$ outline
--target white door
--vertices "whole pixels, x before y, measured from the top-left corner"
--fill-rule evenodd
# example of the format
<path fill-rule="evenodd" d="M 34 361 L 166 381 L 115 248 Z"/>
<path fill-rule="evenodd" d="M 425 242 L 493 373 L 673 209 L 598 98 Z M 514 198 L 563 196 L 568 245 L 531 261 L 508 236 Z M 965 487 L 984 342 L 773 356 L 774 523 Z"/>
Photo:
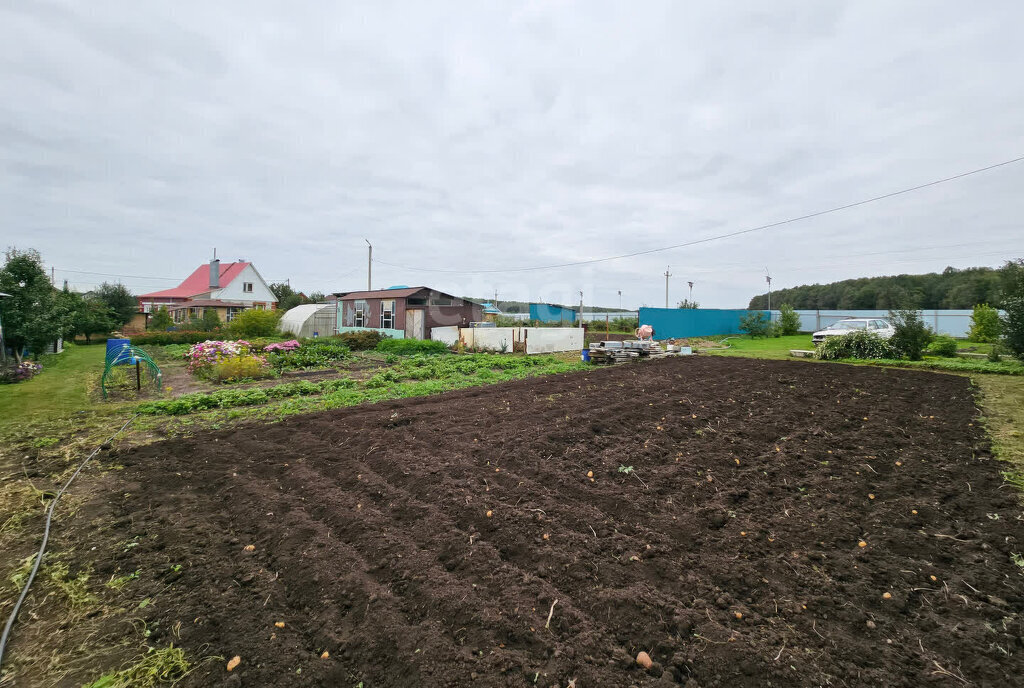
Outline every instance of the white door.
<path fill-rule="evenodd" d="M 405 333 L 407 338 L 416 339 L 424 339 L 424 312 L 420 309 L 406 310 L 406 324 Z"/>

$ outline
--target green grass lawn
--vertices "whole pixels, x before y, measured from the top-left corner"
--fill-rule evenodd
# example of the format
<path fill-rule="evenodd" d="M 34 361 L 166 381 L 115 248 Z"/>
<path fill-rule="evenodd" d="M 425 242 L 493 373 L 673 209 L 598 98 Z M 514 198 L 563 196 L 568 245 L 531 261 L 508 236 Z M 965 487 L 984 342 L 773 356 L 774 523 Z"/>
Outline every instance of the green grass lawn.
<path fill-rule="evenodd" d="M 28 381 L 10 385 L 0 385 L 0 437 L 24 433 L 34 427 L 44 427 L 61 420 L 65 421 L 81 411 L 95 411 L 99 405 L 98 388 L 105 361 L 105 345 L 68 345 L 63 353 L 44 356 L 40 361 L 44 367 L 40 373 Z M 121 404 L 107 404 L 102 409 L 108 413 L 121 411 Z"/>
<path fill-rule="evenodd" d="M 775 359 L 784 359 L 790 357 L 789 351 L 793 349 L 814 350 L 810 334 L 802 334 L 772 338 L 760 338 L 756 339 L 745 336 L 731 336 L 727 339 L 723 338 L 723 346 L 730 347 L 719 350 L 709 349 L 701 349 L 702 353 L 711 353 L 716 355 L 753 357 Z"/>

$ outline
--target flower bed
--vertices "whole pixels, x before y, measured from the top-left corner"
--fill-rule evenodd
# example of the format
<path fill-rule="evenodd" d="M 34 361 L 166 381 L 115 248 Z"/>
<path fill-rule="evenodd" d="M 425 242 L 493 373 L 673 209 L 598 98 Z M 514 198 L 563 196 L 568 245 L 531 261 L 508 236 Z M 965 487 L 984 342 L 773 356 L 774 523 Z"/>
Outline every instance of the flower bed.
<path fill-rule="evenodd" d="M 262 378 L 272 375 L 266 356 L 253 353 L 252 343 L 245 340 L 207 340 L 194 345 L 184 354 L 189 372 L 197 376 L 223 382 Z"/>
<path fill-rule="evenodd" d="M 42 364 L 26 361 L 18 365 L 13 365 L 4 367 L 0 367 L 0 384 L 11 384 L 27 380 L 42 371 Z"/>

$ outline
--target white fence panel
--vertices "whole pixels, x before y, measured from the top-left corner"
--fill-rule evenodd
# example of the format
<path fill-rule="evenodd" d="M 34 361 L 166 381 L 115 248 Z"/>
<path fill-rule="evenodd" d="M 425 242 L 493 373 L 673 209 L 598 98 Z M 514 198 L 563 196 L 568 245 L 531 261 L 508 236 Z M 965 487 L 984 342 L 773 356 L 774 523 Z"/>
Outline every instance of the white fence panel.
<path fill-rule="evenodd" d="M 512 353 L 516 343 L 521 340 L 521 332 L 523 328 L 505 327 L 501 328 L 459 328 L 459 338 L 463 345 L 468 348 L 489 350 Z"/>
<path fill-rule="evenodd" d="M 449 326 L 445 327 L 437 327 L 431 328 L 431 340 L 444 342 L 447 346 L 455 346 L 459 341 L 459 328 L 456 326 Z"/>
<path fill-rule="evenodd" d="M 584 332 L 582 328 L 523 328 L 523 334 L 526 344 L 526 353 L 548 353 L 564 351 L 582 350 L 584 343 Z"/>
<path fill-rule="evenodd" d="M 966 338 L 969 332 L 973 311 L 969 309 L 951 310 L 953 309 L 941 310 L 928 309 L 918 311 L 924 323 L 937 333 L 959 338 Z M 888 310 L 873 310 L 849 309 L 847 310 L 796 310 L 801 320 L 801 331 L 812 332 L 823 329 L 834 323 L 847 318 L 888 318 Z M 772 311 L 773 320 L 778 321 L 779 311 Z"/>

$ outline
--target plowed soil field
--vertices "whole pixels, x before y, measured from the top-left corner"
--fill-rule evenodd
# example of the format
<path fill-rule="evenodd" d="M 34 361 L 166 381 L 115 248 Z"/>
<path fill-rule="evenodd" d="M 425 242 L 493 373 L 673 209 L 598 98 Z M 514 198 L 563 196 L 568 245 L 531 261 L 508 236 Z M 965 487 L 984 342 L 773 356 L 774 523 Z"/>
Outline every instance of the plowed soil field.
<path fill-rule="evenodd" d="M 292 418 L 278 424 L 245 426 L 119 451 L 118 487 L 82 509 L 133 545 L 96 567 L 99 576 L 141 570 L 134 587 L 152 600 L 139 614 L 153 630 L 152 644 L 173 642 L 195 657 L 223 656 L 199 665 L 179 686 L 328 686 L 373 688 L 427 686 L 605 687 L 616 686 L 1024 686 L 1021 612 L 1024 607 L 1024 570 L 1011 559 L 1024 548 L 1019 496 L 1001 480 L 999 463 L 991 457 L 968 378 L 912 371 L 801 363 L 689 357 L 569 374 Z M 647 670 L 634 660 L 643 650 L 654 662 Z M 225 661 L 236 655 L 242 662 L 229 674 Z"/>

